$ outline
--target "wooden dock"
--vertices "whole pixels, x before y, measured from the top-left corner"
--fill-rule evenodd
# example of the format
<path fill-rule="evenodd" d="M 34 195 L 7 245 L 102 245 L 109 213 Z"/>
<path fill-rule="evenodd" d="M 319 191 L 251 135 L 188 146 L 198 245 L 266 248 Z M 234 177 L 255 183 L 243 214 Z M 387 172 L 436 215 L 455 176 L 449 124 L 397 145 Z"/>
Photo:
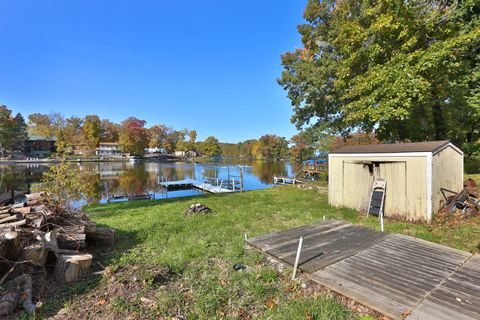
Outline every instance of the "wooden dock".
<path fill-rule="evenodd" d="M 160 185 L 161 186 L 169 191 L 180 190 L 193 189 L 197 189 L 205 192 L 217 194 L 215 193 L 230 193 L 234 191 L 220 186 L 216 186 L 211 184 L 195 180 L 190 180 L 186 179 L 188 180 L 183 180 L 167 182 L 161 182 Z"/>
<path fill-rule="evenodd" d="M 153 197 L 148 193 L 132 194 L 128 194 L 126 193 L 124 194 L 115 194 L 108 197 L 107 202 L 126 201 L 145 200 L 149 200 Z"/>
<path fill-rule="evenodd" d="M 465 319 L 480 319 L 480 256 L 411 237 L 394 234 L 386 234 L 361 226 L 339 221 L 331 220 L 319 223 L 249 239 L 248 244 L 272 257 L 293 266 L 300 235 L 304 237 L 303 248 L 300 258 L 299 269 L 310 274 L 312 280 L 339 293 L 395 319 Z"/>

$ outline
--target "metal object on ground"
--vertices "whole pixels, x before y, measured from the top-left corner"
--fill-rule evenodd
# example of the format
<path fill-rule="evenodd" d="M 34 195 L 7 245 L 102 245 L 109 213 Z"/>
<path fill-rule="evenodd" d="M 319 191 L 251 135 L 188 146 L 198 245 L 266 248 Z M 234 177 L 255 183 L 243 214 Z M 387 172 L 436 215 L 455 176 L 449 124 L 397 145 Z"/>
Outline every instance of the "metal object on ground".
<path fill-rule="evenodd" d="M 294 280 L 295 279 L 298 266 L 301 252 L 303 243 L 303 237 L 304 236 L 300 237 L 298 246 L 295 260 L 293 272 L 292 276 L 292 280 Z"/>

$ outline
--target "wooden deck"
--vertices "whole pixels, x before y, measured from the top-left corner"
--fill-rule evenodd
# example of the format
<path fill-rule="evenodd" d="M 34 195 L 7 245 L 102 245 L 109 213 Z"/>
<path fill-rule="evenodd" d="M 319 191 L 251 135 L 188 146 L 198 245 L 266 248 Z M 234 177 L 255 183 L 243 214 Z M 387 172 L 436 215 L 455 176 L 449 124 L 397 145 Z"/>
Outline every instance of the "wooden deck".
<path fill-rule="evenodd" d="M 311 274 L 311 279 L 322 285 L 395 319 L 402 319 L 406 317 L 410 320 L 417 319 L 480 319 L 480 256 L 461 251 L 415 238 L 393 234 L 386 234 L 357 225 L 332 220 L 254 238 L 247 240 L 248 244 L 277 259 L 291 265 L 294 261 L 299 237 L 304 236 L 304 244 L 298 268 Z"/>

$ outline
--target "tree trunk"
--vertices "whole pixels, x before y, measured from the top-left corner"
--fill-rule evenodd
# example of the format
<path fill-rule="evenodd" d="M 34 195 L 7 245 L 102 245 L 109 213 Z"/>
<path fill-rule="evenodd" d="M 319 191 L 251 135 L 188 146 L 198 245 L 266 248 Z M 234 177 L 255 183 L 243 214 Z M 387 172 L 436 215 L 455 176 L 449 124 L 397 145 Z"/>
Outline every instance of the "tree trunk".
<path fill-rule="evenodd" d="M 433 106 L 433 117 L 435 128 L 435 136 L 436 140 L 444 140 L 446 136 L 446 128 L 441 106 L 438 103 Z"/>

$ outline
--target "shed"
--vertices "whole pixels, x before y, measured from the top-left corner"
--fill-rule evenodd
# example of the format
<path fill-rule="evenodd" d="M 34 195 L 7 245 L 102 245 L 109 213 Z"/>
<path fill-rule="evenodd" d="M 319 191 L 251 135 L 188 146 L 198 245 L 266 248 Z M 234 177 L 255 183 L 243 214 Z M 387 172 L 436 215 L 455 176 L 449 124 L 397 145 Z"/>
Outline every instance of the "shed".
<path fill-rule="evenodd" d="M 373 183 L 376 178 L 382 178 L 386 180 L 386 194 L 384 210 L 384 215 L 388 217 L 397 217 L 412 221 L 422 220 L 431 221 L 433 213 L 438 211 L 444 204 L 444 198 L 440 189 L 443 188 L 458 192 L 463 186 L 463 151 L 449 141 L 431 141 L 427 142 L 363 145 L 348 145 L 335 150 L 329 154 L 329 203 L 334 206 L 351 208 L 362 212 L 366 212 Z"/>

